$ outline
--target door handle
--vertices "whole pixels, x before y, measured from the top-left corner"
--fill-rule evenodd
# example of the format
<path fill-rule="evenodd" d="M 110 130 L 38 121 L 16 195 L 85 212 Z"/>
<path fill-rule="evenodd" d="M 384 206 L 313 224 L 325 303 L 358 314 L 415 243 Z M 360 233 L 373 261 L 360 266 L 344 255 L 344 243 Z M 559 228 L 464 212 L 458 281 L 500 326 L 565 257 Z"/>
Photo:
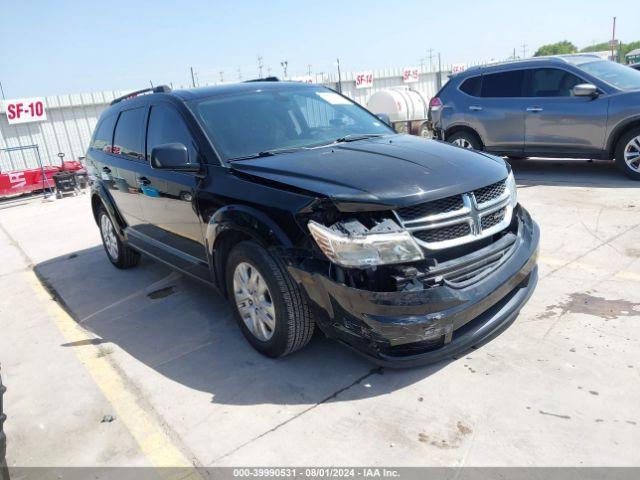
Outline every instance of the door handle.
<path fill-rule="evenodd" d="M 105 166 L 105 167 L 102 168 L 102 171 L 109 174 L 110 172 L 111 174 L 111 170 L 110 168 Z"/>
<path fill-rule="evenodd" d="M 471 106 L 469 106 L 469 110 L 472 111 L 482 111 L 482 107 L 481 106 L 473 105 Z"/>
<path fill-rule="evenodd" d="M 142 177 L 138 177 L 138 182 L 143 185 L 150 185 L 151 183 L 151 181 L 147 178 L 143 176 Z"/>
<path fill-rule="evenodd" d="M 535 106 L 533 107 L 527 107 L 526 110 L 528 112 L 537 113 L 543 111 L 543 109 L 544 108 Z"/>

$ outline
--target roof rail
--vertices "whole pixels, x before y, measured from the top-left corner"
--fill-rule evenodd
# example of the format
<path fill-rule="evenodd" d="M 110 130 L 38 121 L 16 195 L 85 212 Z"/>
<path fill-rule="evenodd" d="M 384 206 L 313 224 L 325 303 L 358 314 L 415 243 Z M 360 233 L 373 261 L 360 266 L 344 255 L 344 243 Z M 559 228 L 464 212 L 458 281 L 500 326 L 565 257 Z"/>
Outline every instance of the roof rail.
<path fill-rule="evenodd" d="M 143 94 L 152 93 L 167 93 L 171 92 L 171 88 L 166 85 L 161 85 L 156 87 L 144 89 L 132 92 L 128 94 L 117 98 L 112 101 L 109 105 L 113 105 L 122 101 L 136 97 Z"/>
<path fill-rule="evenodd" d="M 243 83 L 260 82 L 276 82 L 280 81 L 278 77 L 273 76 L 269 76 L 269 77 L 253 79 L 244 81 Z"/>

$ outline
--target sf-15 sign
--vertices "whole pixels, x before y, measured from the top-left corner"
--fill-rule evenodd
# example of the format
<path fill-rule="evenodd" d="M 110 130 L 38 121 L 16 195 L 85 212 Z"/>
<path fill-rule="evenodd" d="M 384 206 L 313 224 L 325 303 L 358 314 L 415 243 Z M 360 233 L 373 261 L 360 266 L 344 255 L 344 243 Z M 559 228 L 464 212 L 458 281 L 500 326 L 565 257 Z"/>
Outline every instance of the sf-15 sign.
<path fill-rule="evenodd" d="M 4 100 L 4 110 L 9 124 L 18 124 L 46 120 L 46 114 L 44 98 L 38 97 L 33 98 L 29 98 L 9 100 Z"/>

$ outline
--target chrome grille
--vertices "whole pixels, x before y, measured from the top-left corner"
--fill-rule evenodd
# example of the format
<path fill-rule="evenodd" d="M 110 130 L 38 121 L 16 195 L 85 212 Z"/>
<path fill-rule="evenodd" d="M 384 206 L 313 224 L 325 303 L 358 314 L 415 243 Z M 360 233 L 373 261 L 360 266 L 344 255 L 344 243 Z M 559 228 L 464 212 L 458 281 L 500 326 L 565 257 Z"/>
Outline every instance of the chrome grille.
<path fill-rule="evenodd" d="M 490 214 L 486 215 L 481 218 L 481 227 L 483 230 L 488 229 L 498 224 L 503 221 L 506 213 L 506 208 L 502 208 Z"/>
<path fill-rule="evenodd" d="M 400 208 L 397 212 L 403 219 L 411 220 L 431 215 L 455 211 L 463 208 L 463 202 L 461 194 L 441 199 L 412 206 Z"/>
<path fill-rule="evenodd" d="M 473 193 L 478 204 L 482 204 L 495 199 L 501 196 L 505 192 L 506 188 L 506 181 L 500 181 L 482 188 L 474 190 Z"/>
<path fill-rule="evenodd" d="M 412 233 L 417 242 L 426 248 L 436 250 L 459 245 L 490 236 L 506 228 L 511 221 L 512 211 L 511 196 L 506 183 L 506 179 L 481 188 L 468 192 L 408 207 L 403 207 L 394 212 L 402 226 Z"/>
<path fill-rule="evenodd" d="M 423 241 L 428 243 L 437 242 L 460 238 L 469 235 L 471 231 L 469 223 L 460 223 L 451 226 L 415 232 L 414 236 Z"/>

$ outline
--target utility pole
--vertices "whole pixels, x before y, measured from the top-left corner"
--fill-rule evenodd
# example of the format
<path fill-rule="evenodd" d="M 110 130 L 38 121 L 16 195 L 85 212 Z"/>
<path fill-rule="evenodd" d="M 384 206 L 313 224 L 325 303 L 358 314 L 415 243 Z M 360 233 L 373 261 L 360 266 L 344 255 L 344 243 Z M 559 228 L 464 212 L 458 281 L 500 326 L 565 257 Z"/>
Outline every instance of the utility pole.
<path fill-rule="evenodd" d="M 270 77 L 271 75 L 272 70 L 271 67 L 267 67 L 267 76 Z"/>
<path fill-rule="evenodd" d="M 425 60 L 424 58 L 420 58 L 419 60 L 420 66 L 420 72 L 422 73 L 424 70 L 424 66 Z"/>
<path fill-rule="evenodd" d="M 257 78 L 263 78 L 263 74 L 262 76 L 263 70 L 263 60 L 262 56 L 258 56 L 257 58 L 258 64 L 258 73 L 259 77 Z"/>
<path fill-rule="evenodd" d="M 282 61 L 280 63 L 283 69 L 283 73 L 285 81 L 287 78 L 287 73 L 288 61 L 286 60 Z"/>
<path fill-rule="evenodd" d="M 523 59 L 526 58 L 527 49 L 528 45 L 526 43 L 522 43 L 524 44 L 521 44 L 522 52 L 522 57 Z"/>
<path fill-rule="evenodd" d="M 154 88 L 153 82 L 151 80 L 149 81 L 151 88 Z"/>
<path fill-rule="evenodd" d="M 433 53 L 433 48 L 432 50 L 431 48 L 427 50 L 427 57 L 429 61 L 429 68 L 431 72 L 433 69 L 433 65 L 432 60 L 434 56 Z"/>
<path fill-rule="evenodd" d="M 338 82 L 337 89 L 339 93 L 342 93 L 341 73 L 340 66 L 340 62 L 339 58 L 337 58 L 336 63 L 338 75 Z"/>
<path fill-rule="evenodd" d="M 0 82 L 0 92 L 2 96 L 2 99 L 5 100 L 6 98 L 5 99 L 5 94 L 3 89 L 2 82 Z"/>
<path fill-rule="evenodd" d="M 192 87 L 195 88 L 195 79 L 193 67 L 190 67 L 191 76 L 192 82 Z"/>
<path fill-rule="evenodd" d="M 616 18 L 614 15 L 613 20 L 613 28 L 611 44 L 611 55 L 613 61 L 615 58 L 615 50 L 616 42 L 615 38 L 616 22 Z"/>
<path fill-rule="evenodd" d="M 220 79 L 220 83 L 224 83 L 224 73 L 221 69 L 219 72 Z"/>
<path fill-rule="evenodd" d="M 441 59 L 441 55 L 439 51 L 438 53 L 438 66 L 437 79 L 438 89 L 439 91 L 442 87 L 442 74 Z"/>
<path fill-rule="evenodd" d="M 308 76 L 311 76 L 312 69 L 312 65 L 310 64 L 308 64 L 307 67 L 307 72 Z"/>
<path fill-rule="evenodd" d="M 237 71 L 237 76 L 238 80 L 242 80 L 242 77 L 241 68 L 238 68 Z"/>

